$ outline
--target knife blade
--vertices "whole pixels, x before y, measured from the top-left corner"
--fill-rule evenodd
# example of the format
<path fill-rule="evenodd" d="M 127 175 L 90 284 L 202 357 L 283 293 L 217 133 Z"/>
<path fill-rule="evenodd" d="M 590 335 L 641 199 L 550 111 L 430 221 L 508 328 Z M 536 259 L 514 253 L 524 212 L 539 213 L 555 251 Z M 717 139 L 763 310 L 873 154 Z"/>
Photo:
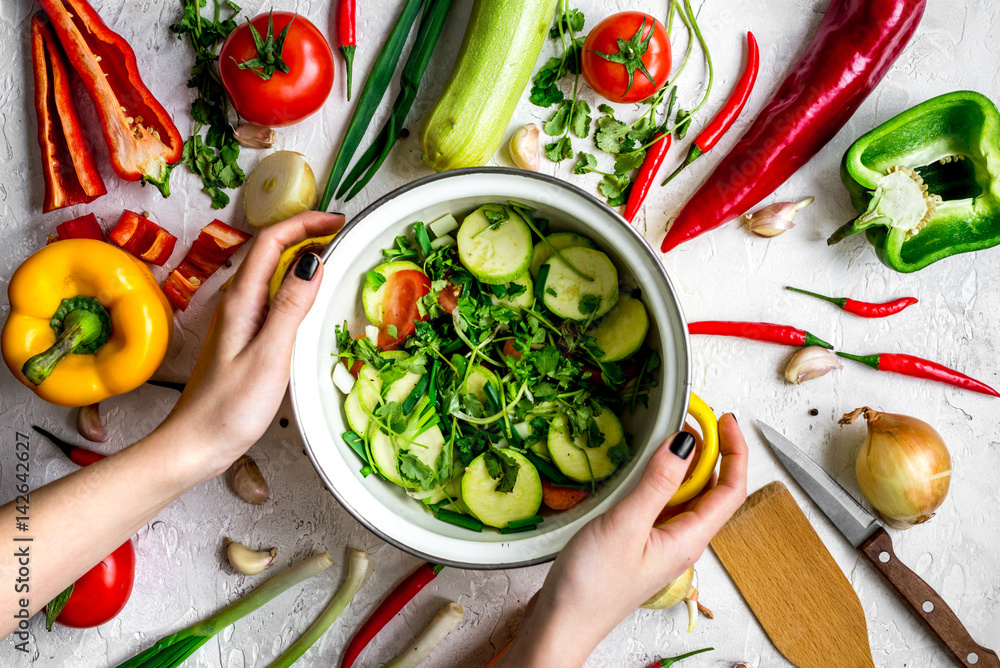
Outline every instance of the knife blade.
<path fill-rule="evenodd" d="M 977 644 L 957 616 L 931 587 L 897 558 L 893 550 L 891 538 L 879 521 L 866 510 L 818 464 L 799 448 L 773 428 L 758 420 L 757 424 L 767 442 L 791 475 L 851 544 L 859 550 L 945 646 L 960 665 L 972 668 L 1000 668 L 1000 657 L 993 651 Z"/>

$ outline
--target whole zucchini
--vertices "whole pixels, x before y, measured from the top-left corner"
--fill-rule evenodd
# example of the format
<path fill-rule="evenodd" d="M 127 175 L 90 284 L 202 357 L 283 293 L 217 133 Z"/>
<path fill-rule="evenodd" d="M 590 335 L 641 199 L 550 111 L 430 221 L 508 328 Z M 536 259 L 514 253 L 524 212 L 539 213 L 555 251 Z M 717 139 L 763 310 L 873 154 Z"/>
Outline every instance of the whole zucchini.
<path fill-rule="evenodd" d="M 443 93 L 423 122 L 419 138 L 423 161 L 436 171 L 483 165 L 494 155 L 502 140 L 515 108 L 528 82 L 547 34 L 558 0 L 475 0 L 458 58 Z"/>

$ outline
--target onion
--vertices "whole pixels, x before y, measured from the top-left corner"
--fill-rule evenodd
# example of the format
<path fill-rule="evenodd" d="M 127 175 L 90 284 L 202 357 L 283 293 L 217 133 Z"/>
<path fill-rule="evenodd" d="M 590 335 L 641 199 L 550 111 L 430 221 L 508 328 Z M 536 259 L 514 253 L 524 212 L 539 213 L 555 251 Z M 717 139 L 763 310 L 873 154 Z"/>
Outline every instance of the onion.
<path fill-rule="evenodd" d="M 244 208 L 247 222 L 258 228 L 265 227 L 281 221 L 291 216 L 314 208 L 317 201 L 317 187 L 314 173 L 301 154 L 290 151 L 277 151 L 263 159 L 252 173 L 246 184 Z"/>
<path fill-rule="evenodd" d="M 906 529 L 930 519 L 946 497 L 951 481 L 951 459 L 944 442 L 936 430 L 925 422 L 909 416 L 878 412 L 864 406 L 844 415 L 839 424 L 852 424 L 862 415 L 867 421 L 868 433 L 856 459 L 856 474 L 859 487 L 866 498 L 881 514 L 889 526 L 898 529 Z"/>

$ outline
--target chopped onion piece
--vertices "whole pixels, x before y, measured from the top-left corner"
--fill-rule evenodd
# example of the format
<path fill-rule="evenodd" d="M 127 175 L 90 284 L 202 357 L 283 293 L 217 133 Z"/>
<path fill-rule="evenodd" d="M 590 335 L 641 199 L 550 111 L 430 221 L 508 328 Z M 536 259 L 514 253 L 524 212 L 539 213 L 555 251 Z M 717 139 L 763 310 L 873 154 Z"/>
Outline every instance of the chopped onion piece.
<path fill-rule="evenodd" d="M 456 241 L 454 237 L 449 234 L 445 234 L 434 239 L 431 243 L 431 248 L 435 250 L 445 246 L 450 246 L 455 245 Z"/>
<path fill-rule="evenodd" d="M 530 425 L 526 422 L 520 422 L 512 425 L 513 430 L 517 432 L 522 439 L 526 439 L 530 434 L 531 430 Z"/>
<path fill-rule="evenodd" d="M 247 222 L 258 228 L 266 227 L 281 221 L 291 216 L 314 208 L 317 201 L 317 187 L 315 177 L 312 170 L 301 154 L 291 151 L 277 151 L 263 159 L 252 173 L 246 184 L 244 208 Z"/>
<path fill-rule="evenodd" d="M 441 237 L 458 229 L 459 225 L 453 215 L 449 213 L 437 219 L 428 225 L 429 228 L 436 237 Z"/>
<path fill-rule="evenodd" d="M 343 394 L 347 395 L 353 387 L 355 380 L 344 364 L 339 361 L 335 363 L 334 370 L 332 375 L 333 383 Z"/>
<path fill-rule="evenodd" d="M 374 346 L 378 346 L 378 340 L 379 330 L 377 326 L 371 325 L 367 325 L 365 329 L 366 335 Z"/>

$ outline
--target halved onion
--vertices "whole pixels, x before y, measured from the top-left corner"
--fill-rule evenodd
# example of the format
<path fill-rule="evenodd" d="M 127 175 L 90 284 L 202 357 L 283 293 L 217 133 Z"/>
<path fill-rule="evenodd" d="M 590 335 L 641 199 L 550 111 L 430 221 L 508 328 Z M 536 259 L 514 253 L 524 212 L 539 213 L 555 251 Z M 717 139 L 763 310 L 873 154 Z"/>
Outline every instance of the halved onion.
<path fill-rule="evenodd" d="M 277 151 L 263 159 L 252 173 L 246 184 L 244 208 L 247 222 L 258 228 L 266 227 L 281 221 L 291 216 L 314 208 L 317 201 L 317 186 L 314 174 L 303 155 L 292 151 Z"/>

